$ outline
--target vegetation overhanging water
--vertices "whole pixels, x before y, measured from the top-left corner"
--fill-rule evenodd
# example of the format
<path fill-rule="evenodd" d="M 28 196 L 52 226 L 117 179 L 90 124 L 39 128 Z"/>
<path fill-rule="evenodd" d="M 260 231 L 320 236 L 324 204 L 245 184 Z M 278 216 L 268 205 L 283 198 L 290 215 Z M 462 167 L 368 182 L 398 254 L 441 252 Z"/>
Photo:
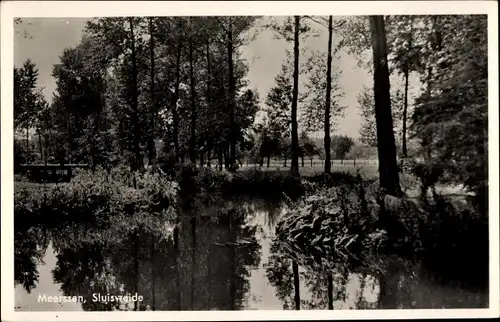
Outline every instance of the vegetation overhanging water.
<path fill-rule="evenodd" d="M 228 310 L 262 308 L 288 309 L 487 307 L 487 283 L 483 255 L 478 250 L 489 240 L 471 234 L 483 233 L 488 226 L 477 222 L 460 231 L 458 220 L 469 214 L 465 204 L 452 203 L 443 197 L 426 206 L 409 199 L 386 200 L 386 218 L 380 218 L 381 211 L 376 199 L 376 182 L 341 173 L 300 179 L 282 174 L 266 174 L 257 171 L 237 174 L 210 169 L 197 169 L 187 166 L 179 170 L 175 176 L 168 176 L 160 172 L 135 173 L 123 169 L 110 171 L 82 171 L 69 183 L 56 185 L 47 190 L 16 188 L 15 235 L 15 264 L 16 284 L 36 294 L 40 266 L 49 251 L 54 251 L 56 264 L 52 272 L 53 283 L 59 284 L 63 296 L 81 296 L 89 301 L 81 305 L 84 310 L 128 309 L 133 310 Z M 137 306 L 90 300 L 93 294 L 137 294 L 144 296 Z M 461 261 L 472 256 L 477 259 L 472 269 L 461 265 Z M 466 254 L 452 252 L 458 247 L 472 250 Z M 452 277 L 447 268 L 455 265 L 457 273 Z M 467 248 L 455 244 L 463 238 Z"/>

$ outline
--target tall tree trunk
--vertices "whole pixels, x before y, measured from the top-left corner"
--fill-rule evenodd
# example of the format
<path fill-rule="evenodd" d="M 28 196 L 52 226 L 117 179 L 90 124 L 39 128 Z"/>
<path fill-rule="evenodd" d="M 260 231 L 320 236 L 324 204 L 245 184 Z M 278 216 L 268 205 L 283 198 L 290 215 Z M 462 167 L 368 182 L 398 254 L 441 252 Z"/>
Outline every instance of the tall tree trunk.
<path fill-rule="evenodd" d="M 299 165 L 298 161 L 299 153 L 298 133 L 297 114 L 298 97 L 298 93 L 299 65 L 299 38 L 300 20 L 300 16 L 294 16 L 295 23 L 294 24 L 294 60 L 293 83 L 292 99 L 291 114 L 291 136 L 292 153 L 291 168 L 290 170 L 293 176 L 299 176 Z"/>
<path fill-rule="evenodd" d="M 230 169 L 232 171 L 236 171 L 236 165 L 235 167 L 236 159 L 236 123 L 235 119 L 236 107 L 236 97 L 235 80 L 234 73 L 233 50 L 233 33 L 232 18 L 228 16 L 229 22 L 228 31 L 228 42 L 227 46 L 228 56 L 229 86 L 230 104 Z"/>
<path fill-rule="evenodd" d="M 328 32 L 328 45 L 327 68 L 327 77 L 325 105 L 324 126 L 324 138 L 325 160 L 325 165 L 324 169 L 325 173 L 331 173 L 331 166 L 330 159 L 331 161 L 330 150 L 331 141 L 330 132 L 330 120 L 331 98 L 331 94 L 332 54 L 332 40 L 333 28 L 332 23 L 333 17 L 329 15 Z"/>
<path fill-rule="evenodd" d="M 380 185 L 388 194 L 398 196 L 402 195 L 399 179 L 399 174 L 396 155 L 396 151 L 391 108 L 389 74 L 388 68 L 386 40 L 384 20 L 383 16 L 370 16 L 373 53 L 374 71 L 374 86 L 375 112 L 377 132 L 377 142 L 379 162 L 379 173 Z"/>
<path fill-rule="evenodd" d="M 133 167 L 134 170 L 138 170 L 143 168 L 143 164 L 140 147 L 141 134 L 141 130 L 139 124 L 139 114 L 138 87 L 137 72 L 138 74 L 136 51 L 135 40 L 133 16 L 128 18 L 130 29 L 130 45 L 131 49 L 132 71 L 132 105 L 133 115 L 134 137 L 133 146 L 135 157 L 135 164 Z"/>
<path fill-rule="evenodd" d="M 408 157 L 407 152 L 407 140 L 406 136 L 407 128 L 407 122 L 408 100 L 409 79 L 410 69 L 410 63 L 407 58 L 403 73 L 405 82 L 404 93 L 403 121 L 402 128 L 402 153 L 404 158 Z M 413 32 L 413 16 L 410 20 L 410 33 L 409 44 L 408 46 L 410 51 L 412 50 Z"/>
<path fill-rule="evenodd" d="M 221 146 L 220 145 L 218 149 L 218 154 L 219 170 L 220 172 L 223 168 L 223 150 Z"/>
<path fill-rule="evenodd" d="M 27 124 L 26 129 L 26 160 L 27 162 L 25 163 L 30 163 L 29 160 L 29 127 Z"/>
<path fill-rule="evenodd" d="M 207 108 L 209 112 L 213 106 L 212 102 L 211 83 L 211 71 L 210 48 L 210 40 L 211 39 L 207 38 L 206 43 L 206 51 L 207 69 L 206 88 Z M 204 136 L 206 140 L 207 154 L 207 159 L 208 163 L 207 166 L 210 167 L 209 162 L 210 164 L 210 144 L 209 139 L 206 139 L 206 136 L 205 127 L 201 127 L 204 129 L 202 129 Z M 203 151 L 200 156 L 200 161 L 202 168 L 204 165 Z"/>
<path fill-rule="evenodd" d="M 433 49 L 441 52 L 442 48 L 442 37 L 440 25 L 438 20 L 438 16 L 432 16 L 432 27 L 434 30 L 435 41 L 432 45 Z M 428 136 L 424 140 L 422 144 L 425 150 L 424 159 L 427 163 L 431 159 L 432 155 L 432 150 L 433 132 L 431 127 Z M 427 95 L 432 96 L 433 84 L 432 80 L 433 74 L 433 70 L 430 66 L 426 69 L 428 70 L 427 81 L 427 87 L 426 89 Z"/>
<path fill-rule="evenodd" d="M 151 65 L 150 76 L 151 80 L 150 87 L 150 97 L 151 101 L 150 106 L 150 126 L 147 145 L 148 149 L 148 154 L 149 164 L 151 165 L 156 157 L 156 150 L 154 141 L 155 125 L 156 114 L 157 110 L 156 108 L 157 104 L 155 100 L 155 64 L 154 51 L 155 47 L 154 38 L 154 31 L 153 18 L 149 17 L 150 48 L 150 61 Z"/>
<path fill-rule="evenodd" d="M 151 264 L 152 284 L 152 307 L 151 307 L 154 312 L 156 309 L 156 251 L 155 242 L 156 242 L 153 237 L 151 245 L 151 255 L 150 253 L 151 259 Z"/>
<path fill-rule="evenodd" d="M 295 308 L 296 310 L 300 310 L 300 287 L 299 274 L 297 261 L 293 260 L 292 263 L 293 278 L 294 286 L 294 296 Z"/>
<path fill-rule="evenodd" d="M 181 33 L 182 23 L 180 19 L 177 26 L 177 31 L 179 34 L 177 41 L 176 48 L 176 64 L 175 77 L 176 77 L 174 93 L 174 100 L 172 108 L 173 126 L 173 134 L 174 148 L 175 158 L 177 165 L 179 162 L 179 157 L 180 151 L 178 135 L 178 129 L 179 125 L 177 105 L 179 100 L 180 80 L 181 51 L 182 47 L 182 40 L 180 35 Z"/>
<path fill-rule="evenodd" d="M 213 148 L 211 142 L 208 146 L 207 153 L 207 162 L 206 166 L 209 168 L 211 168 L 211 164 L 212 150 Z"/>
<path fill-rule="evenodd" d="M 192 39 L 189 42 L 189 69 L 190 75 L 191 107 L 191 130 L 190 137 L 189 154 L 191 163 L 196 164 L 196 95 L 195 84 L 193 54 L 194 49 L 193 48 Z"/>
<path fill-rule="evenodd" d="M 409 76 L 409 72 L 407 67 L 405 67 L 404 74 L 404 79 L 405 83 L 404 88 L 404 99 L 402 127 L 402 153 L 404 158 L 408 157 L 407 156 L 407 141 L 406 137 L 407 127 L 407 118 L 408 102 L 408 98 Z"/>
<path fill-rule="evenodd" d="M 139 230 L 137 230 L 134 235 L 134 264 L 135 280 L 134 291 L 136 294 L 139 293 L 140 275 L 140 270 L 139 272 L 140 264 L 139 260 L 140 248 L 140 243 L 139 238 L 140 240 Z M 139 309 L 138 305 L 138 301 L 134 301 L 134 311 L 136 311 Z M 134 189 L 136 185 L 136 182 L 134 179 Z"/>
<path fill-rule="evenodd" d="M 270 166 L 270 156 L 267 156 L 267 168 L 271 167 Z"/>
<path fill-rule="evenodd" d="M 392 268 L 383 275 L 379 277 L 379 289 L 380 287 L 378 302 L 378 309 L 397 309 L 398 305 L 398 277 L 397 273 Z"/>
<path fill-rule="evenodd" d="M 204 167 L 204 151 L 202 151 L 204 150 L 200 151 L 200 167 Z"/>
<path fill-rule="evenodd" d="M 196 239 L 196 217 L 193 216 L 191 219 L 191 235 L 192 239 L 191 260 L 192 264 L 191 271 L 191 283 L 190 292 L 191 290 L 190 297 L 190 304 L 191 310 L 194 310 L 195 294 L 195 282 L 196 262 L 196 248 L 197 244 Z"/>
<path fill-rule="evenodd" d="M 327 283 L 328 301 L 328 310 L 333 310 L 333 278 L 331 273 L 328 273 L 327 278 Z"/>
<path fill-rule="evenodd" d="M 43 148 L 42 140 L 41 136 L 41 132 L 39 130 L 38 132 L 38 137 L 40 153 L 40 158 L 41 160 L 45 160 L 44 155 L 47 153 L 44 153 Z"/>
<path fill-rule="evenodd" d="M 102 164 L 103 160 L 102 151 L 100 151 L 100 146 L 102 149 L 102 144 L 106 144 L 104 143 L 105 137 L 100 135 L 101 131 L 101 119 L 103 115 L 105 105 L 104 88 L 102 79 L 99 77 L 94 81 L 96 81 L 99 94 L 99 103 L 93 113 L 94 119 L 93 118 L 94 124 L 94 135 L 92 136 L 93 144 L 91 149 L 92 153 L 92 169 L 95 170 L 97 164 Z M 100 138 L 102 142 L 100 142 L 95 138 Z"/>
<path fill-rule="evenodd" d="M 231 165 L 230 154 L 230 142 L 226 142 L 224 146 L 224 159 L 225 169 L 228 171 Z"/>
<path fill-rule="evenodd" d="M 231 310 L 235 310 L 236 298 L 236 280 L 237 276 L 236 271 L 236 255 L 235 244 L 236 242 L 235 229 L 233 221 L 234 216 L 229 216 L 229 236 L 230 246 L 229 244 L 230 250 L 230 260 L 229 267 L 230 265 L 229 288 L 229 299 L 230 303 L 229 308 Z"/>
<path fill-rule="evenodd" d="M 179 238 L 179 232 L 180 220 L 179 215 L 177 215 L 176 220 L 176 225 L 174 229 L 174 248 L 176 260 L 175 267 L 175 282 L 177 295 L 176 298 L 177 302 L 176 305 L 178 310 L 181 310 L 182 306 L 182 296 L 181 283 L 180 279 L 181 279 L 180 271 L 181 261 L 180 257 Z"/>

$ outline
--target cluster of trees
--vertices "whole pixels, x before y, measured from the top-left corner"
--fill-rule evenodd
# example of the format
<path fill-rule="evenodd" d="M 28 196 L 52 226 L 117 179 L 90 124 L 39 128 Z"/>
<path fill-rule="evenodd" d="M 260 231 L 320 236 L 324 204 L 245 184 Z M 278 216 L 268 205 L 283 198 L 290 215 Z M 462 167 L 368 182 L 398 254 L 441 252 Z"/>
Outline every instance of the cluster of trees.
<path fill-rule="evenodd" d="M 55 161 L 107 166 L 126 159 L 134 169 L 142 169 L 145 163 L 152 164 L 158 161 L 157 148 L 158 142 L 163 142 L 163 152 L 173 162 L 203 162 L 216 156 L 229 167 L 234 166 L 238 148 L 244 145 L 258 109 L 258 93 L 246 88 L 245 78 L 247 69 L 238 49 L 243 45 L 248 31 L 258 17 L 120 17 L 94 19 L 88 22 L 81 43 L 74 48 L 66 49 L 53 69 L 57 87 L 51 104 L 44 104 L 35 118 L 40 121 L 44 115 L 50 122 L 37 128 L 48 158 Z M 33 106 L 16 99 L 16 110 L 24 106 L 33 111 Z M 15 118 L 21 120 L 22 114 L 15 112 Z"/>
<path fill-rule="evenodd" d="M 293 44 L 293 54 L 289 52 L 280 72 L 276 77 L 276 84 L 265 99 L 267 118 L 255 126 L 254 122 L 259 106 L 259 97 L 256 91 L 246 89 L 245 77 L 248 69 L 238 50 L 250 38 L 249 33 L 260 17 L 197 17 L 99 18 L 88 22 L 81 43 L 74 48 L 66 49 L 53 69 L 57 87 L 51 104 L 43 103 L 38 107 L 16 100 L 15 106 L 34 111 L 31 124 L 37 123 L 36 132 L 40 140 L 39 157 L 46 162 L 89 163 L 93 165 L 110 165 L 126 159 L 134 169 L 144 168 L 145 159 L 151 165 L 161 156 L 172 163 L 199 162 L 203 165 L 216 157 L 219 165 L 233 170 L 241 155 L 251 155 L 260 159 L 261 165 L 265 157 L 278 156 L 291 161 L 292 172 L 298 175 L 298 159 L 318 155 L 321 151 L 308 136 L 308 132 L 325 129 L 324 154 L 328 158 L 326 172 L 330 171 L 331 129 L 345 108 L 337 103 L 342 94 L 338 82 L 339 72 L 332 67 L 332 58 L 338 51 L 332 46 L 333 18 L 296 17 L 273 20 L 266 26 L 274 31 L 277 36 Z M 300 41 L 315 33 L 310 24 L 325 27 L 329 32 L 327 55 L 320 51 L 309 53 L 305 50 L 298 50 Z M 299 93 L 298 79 L 303 74 L 307 75 L 306 91 Z M 163 156 L 156 155 L 158 142 L 163 143 Z M 305 130 L 299 136 L 298 125 L 300 116 Z M 299 55 L 306 57 L 299 64 Z M 298 113 L 300 102 L 302 114 Z"/>
<path fill-rule="evenodd" d="M 439 179 L 447 182 L 458 183 L 479 194 L 486 195 L 487 174 L 487 17 L 479 15 L 441 16 L 416 16 L 349 17 L 340 32 L 343 46 L 359 59 L 359 65 L 368 68 L 373 63 L 374 91 L 364 90 L 357 99 L 364 122 L 360 131 L 361 140 L 367 145 L 377 146 L 381 167 L 380 172 L 382 181 L 383 164 L 390 164 L 385 172 L 394 179 L 387 181 L 388 191 L 398 192 L 397 174 L 389 170 L 396 167 L 393 160 L 388 163 L 381 160 L 389 156 L 394 160 L 394 135 L 388 132 L 395 131 L 402 158 L 415 157 L 424 160 L 426 166 L 437 170 L 422 171 L 434 175 L 433 184 Z M 389 83 L 389 76 L 401 79 L 402 88 Z M 420 87 L 420 93 L 412 96 L 409 89 L 413 86 Z M 417 80 L 411 85 L 412 75 Z M 373 58 L 366 54 L 373 51 Z"/>
<path fill-rule="evenodd" d="M 443 179 L 461 183 L 475 191 L 484 191 L 486 185 L 487 97 L 487 16 L 456 16 L 360 16 L 343 18 L 298 16 L 270 19 L 266 26 L 292 47 L 275 80 L 275 85 L 264 99 L 266 116 L 259 124 L 254 124 L 259 107 L 259 93 L 248 89 L 245 79 L 248 67 L 238 51 L 250 39 L 260 17 L 123 17 L 94 19 L 88 22 L 81 43 L 65 51 L 52 71 L 58 87 L 51 104 L 47 104 L 36 87 L 37 69 L 30 61 L 15 70 L 15 129 L 26 134 L 26 147 L 29 151 L 29 130 L 36 129 L 41 160 L 109 165 L 126 159 L 134 169 L 144 168 L 145 159 L 150 165 L 162 157 L 174 164 L 186 161 L 210 165 L 210 160 L 216 157 L 219 165 L 234 170 L 240 156 L 245 153 L 260 158 L 259 163 L 272 156 L 291 160 L 291 173 L 299 175 L 299 158 L 323 153 L 325 172 L 331 172 L 331 154 L 343 159 L 353 145 L 351 140 L 339 137 L 332 142 L 331 132 L 346 108 L 339 103 L 343 93 L 339 85 L 340 73 L 333 63 L 341 49 L 359 58 L 359 64 L 373 74 L 374 89 L 364 88 L 357 100 L 363 117 L 360 134 L 361 142 L 368 148 L 377 146 L 381 184 L 389 192 L 399 194 L 397 151 L 405 158 L 410 157 L 409 148 L 428 163 L 443 169 Z M 314 36 L 322 29 L 329 32 L 324 50 L 314 52 L 300 46 L 305 38 Z M 307 135 L 312 131 L 325 133 L 322 151 Z M 158 142 L 163 143 L 163 156 L 156 154 Z M 420 94 L 413 95 L 409 89 L 421 86 Z M 389 81 L 398 77 L 402 86 Z M 299 80 L 306 86 L 299 90 Z M 18 144 L 15 149 L 22 150 L 24 145 Z M 299 134 L 299 123 L 304 132 Z"/>

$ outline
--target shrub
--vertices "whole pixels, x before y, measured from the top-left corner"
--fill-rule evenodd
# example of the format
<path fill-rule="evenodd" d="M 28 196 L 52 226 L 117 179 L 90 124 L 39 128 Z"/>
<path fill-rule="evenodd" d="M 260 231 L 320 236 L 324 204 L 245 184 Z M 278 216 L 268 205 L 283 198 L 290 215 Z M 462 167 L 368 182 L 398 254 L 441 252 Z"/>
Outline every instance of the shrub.
<path fill-rule="evenodd" d="M 285 242 L 293 244 L 300 249 L 302 254 L 309 254 L 313 257 L 325 257 L 332 258 L 330 262 L 334 263 L 336 260 L 349 261 L 353 260 L 360 263 L 367 254 L 368 250 L 374 252 L 381 246 L 385 238 L 385 231 L 375 228 L 376 218 L 377 204 L 368 200 L 373 198 L 367 198 L 367 188 L 360 185 L 353 188 L 341 185 L 336 187 L 324 188 L 292 205 L 291 209 L 282 217 L 277 226 L 276 231 L 277 238 Z"/>
<path fill-rule="evenodd" d="M 359 269 L 370 263 L 378 270 L 381 266 L 380 254 L 395 255 L 412 260 L 418 257 L 431 271 L 441 274 L 443 281 L 462 281 L 462 285 L 483 287 L 487 285 L 488 267 L 488 223 L 487 216 L 465 200 L 434 194 L 434 199 L 424 202 L 420 199 L 400 198 L 380 194 L 377 181 L 364 181 L 358 175 L 350 184 L 332 185 L 336 182 L 325 176 L 311 180 L 319 183 L 311 183 L 306 196 L 297 202 L 291 204 L 285 215 L 281 217 L 276 229 L 276 236 L 282 242 L 289 244 L 301 256 L 326 265 L 333 265 L 340 260 Z M 472 261 L 474 265 L 463 266 L 464 261 Z"/>
<path fill-rule="evenodd" d="M 191 165 L 183 165 L 176 174 L 176 179 L 179 183 L 180 189 L 180 199 L 184 209 L 189 209 L 194 207 L 212 204 L 234 198 L 248 197 L 278 200 L 283 199 L 285 196 L 295 200 L 304 194 L 305 189 L 301 180 L 285 173 L 264 172 L 256 170 L 233 173 L 225 170 L 221 171 L 211 168 L 197 168 Z"/>
<path fill-rule="evenodd" d="M 79 170 L 71 182 L 57 185 L 48 191 L 19 189 L 15 195 L 15 217 L 21 219 L 27 216 L 36 217 L 30 219 L 30 224 L 34 219 L 49 225 L 56 225 L 79 222 L 95 225 L 105 224 L 114 219 L 119 221 L 127 217 L 133 217 L 136 224 L 141 218 L 150 217 L 160 217 L 165 218 L 171 216 L 176 207 L 177 185 L 160 172 L 133 173 L 123 168 L 119 168 L 109 171 L 98 169 L 94 171 L 86 170 Z"/>
<path fill-rule="evenodd" d="M 423 256 L 426 260 L 426 264 L 439 273 L 447 279 L 458 280 L 475 287 L 485 287 L 488 283 L 489 234 L 487 214 L 479 212 L 472 203 L 453 197 L 435 195 L 433 201 L 426 205 L 426 220 L 421 222 Z"/>

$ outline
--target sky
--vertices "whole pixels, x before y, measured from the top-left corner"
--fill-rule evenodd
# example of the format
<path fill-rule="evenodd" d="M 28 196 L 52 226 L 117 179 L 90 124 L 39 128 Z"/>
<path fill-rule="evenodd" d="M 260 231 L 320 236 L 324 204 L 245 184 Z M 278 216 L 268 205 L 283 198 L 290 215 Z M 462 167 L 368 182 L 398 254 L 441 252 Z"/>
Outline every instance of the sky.
<path fill-rule="evenodd" d="M 14 64 L 19 67 L 28 58 L 32 60 L 39 69 L 39 86 L 43 88 L 43 93 L 49 102 L 56 87 L 54 79 L 51 75 L 54 64 L 58 63 L 60 56 L 65 48 L 77 46 L 81 39 L 86 19 L 80 18 L 38 18 L 34 19 L 24 19 L 22 24 L 16 26 L 16 32 L 14 40 Z M 271 30 L 265 30 L 258 33 L 254 40 L 245 45 L 241 50 L 242 56 L 247 59 L 249 67 L 247 78 L 249 82 L 249 87 L 258 91 L 262 105 L 267 93 L 274 84 L 274 78 L 278 73 L 285 58 L 287 48 L 291 49 L 291 44 L 287 44 L 284 40 L 275 39 Z M 345 115 L 338 123 L 335 133 L 357 138 L 360 126 L 361 119 L 357 105 L 357 96 L 364 85 L 371 86 L 373 77 L 365 70 L 358 67 L 356 59 L 342 51 L 337 59 L 332 62 L 342 73 L 340 77 L 340 86 L 345 94 L 340 103 L 346 106 Z M 316 25 L 317 29 L 321 32 L 319 37 L 312 38 L 302 43 L 300 47 L 327 51 L 327 32 L 320 26 Z M 314 132 L 313 136 L 320 135 Z"/>

